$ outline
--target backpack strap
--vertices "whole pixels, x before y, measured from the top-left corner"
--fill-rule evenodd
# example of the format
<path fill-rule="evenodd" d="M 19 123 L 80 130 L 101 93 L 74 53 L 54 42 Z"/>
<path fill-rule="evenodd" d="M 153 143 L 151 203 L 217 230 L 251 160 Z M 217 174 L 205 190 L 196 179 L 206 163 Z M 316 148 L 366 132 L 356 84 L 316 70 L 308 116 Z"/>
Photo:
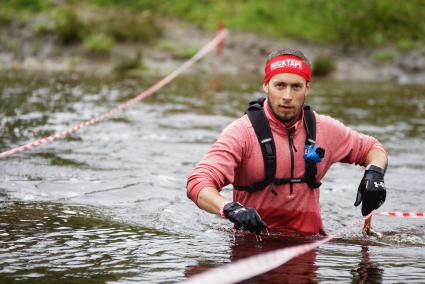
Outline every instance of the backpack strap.
<path fill-rule="evenodd" d="M 310 145 L 315 144 L 316 134 L 316 121 L 315 116 L 313 112 L 310 107 L 311 106 L 306 105 L 305 107 L 304 105 L 304 125 L 307 133 L 307 137 L 306 144 L 308 143 Z"/>
<path fill-rule="evenodd" d="M 315 142 L 316 136 L 316 121 L 315 116 L 313 112 L 309 106 L 304 106 L 304 124 L 307 134 L 305 145 L 306 150 L 306 154 L 308 154 L 309 149 L 313 148 L 319 155 L 319 158 L 323 158 L 324 154 L 324 149 L 315 147 L 316 140 Z M 317 173 L 317 161 L 310 159 L 305 155 L 305 180 L 308 185 L 312 188 L 317 188 L 321 186 L 321 182 L 317 181 L 315 177 Z"/>
<path fill-rule="evenodd" d="M 246 112 L 249 118 L 254 129 L 261 148 L 262 153 L 264 162 L 264 167 L 265 177 L 262 182 L 258 182 L 250 186 L 234 186 L 235 189 L 240 190 L 251 192 L 257 191 L 262 189 L 271 183 L 272 183 L 275 177 L 276 169 L 276 150 L 274 141 L 269 123 L 263 109 L 265 98 L 260 98 L 257 100 L 249 102 L 249 106 Z"/>
<path fill-rule="evenodd" d="M 249 106 L 246 112 L 254 129 L 261 148 L 264 164 L 264 170 L 265 176 L 263 180 L 252 185 L 240 186 L 234 184 L 234 189 L 250 192 L 254 192 L 263 189 L 270 184 L 281 185 L 289 183 L 307 183 L 311 189 L 320 187 L 321 182 L 316 180 L 317 168 L 317 163 L 320 162 L 324 155 L 324 149 L 319 148 L 315 145 L 316 133 L 316 121 L 314 113 L 309 106 L 304 106 L 304 124 L 307 134 L 305 145 L 305 153 L 304 157 L 305 163 L 305 172 L 304 177 L 296 178 L 275 179 L 276 167 L 276 149 L 271 129 L 263 108 L 265 98 L 259 98 L 259 99 L 249 102 Z"/>

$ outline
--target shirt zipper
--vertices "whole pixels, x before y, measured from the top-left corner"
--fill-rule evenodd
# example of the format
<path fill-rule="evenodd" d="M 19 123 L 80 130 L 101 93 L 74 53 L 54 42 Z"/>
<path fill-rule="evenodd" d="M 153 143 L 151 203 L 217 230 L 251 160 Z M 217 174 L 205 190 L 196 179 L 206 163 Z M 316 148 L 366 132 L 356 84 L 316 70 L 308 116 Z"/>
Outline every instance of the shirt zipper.
<path fill-rule="evenodd" d="M 291 158 L 291 165 L 290 182 L 290 194 L 293 194 L 293 183 L 291 182 L 294 177 L 294 151 L 293 146 L 294 148 L 293 141 L 293 131 L 290 131 L 288 128 L 288 136 L 289 146 Z"/>

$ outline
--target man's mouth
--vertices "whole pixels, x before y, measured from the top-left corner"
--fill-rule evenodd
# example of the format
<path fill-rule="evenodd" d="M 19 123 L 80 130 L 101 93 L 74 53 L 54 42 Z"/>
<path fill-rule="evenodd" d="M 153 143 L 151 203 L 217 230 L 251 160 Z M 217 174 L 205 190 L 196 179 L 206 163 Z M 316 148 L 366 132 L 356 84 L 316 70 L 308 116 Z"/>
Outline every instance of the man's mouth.
<path fill-rule="evenodd" d="M 283 109 L 284 110 L 288 110 L 286 111 L 291 110 L 294 108 L 292 106 L 280 105 L 279 104 L 279 108 Z"/>

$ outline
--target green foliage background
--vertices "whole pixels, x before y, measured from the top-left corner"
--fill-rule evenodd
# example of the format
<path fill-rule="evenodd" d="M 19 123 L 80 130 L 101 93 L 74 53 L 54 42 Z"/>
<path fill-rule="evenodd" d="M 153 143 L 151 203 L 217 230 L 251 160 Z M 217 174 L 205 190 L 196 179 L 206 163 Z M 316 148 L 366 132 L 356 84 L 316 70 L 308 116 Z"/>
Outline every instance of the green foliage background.
<path fill-rule="evenodd" d="M 61 2 L 68 5 L 75 5 L 86 4 L 94 6 L 112 6 L 119 12 L 120 7 L 137 11 L 151 10 L 156 15 L 174 16 L 195 23 L 201 27 L 209 29 L 215 29 L 219 21 L 223 21 L 226 27 L 236 30 L 249 31 L 273 37 L 286 37 L 322 43 L 333 42 L 377 46 L 391 44 L 407 48 L 425 44 L 425 0 L 419 0 L 331 0 L 270 0 L 266 1 L 250 0 L 160 0 L 73 0 Z M 2 5 L 12 9 L 27 11 L 42 11 L 57 5 L 58 1 L 46 0 L 4 0 Z"/>

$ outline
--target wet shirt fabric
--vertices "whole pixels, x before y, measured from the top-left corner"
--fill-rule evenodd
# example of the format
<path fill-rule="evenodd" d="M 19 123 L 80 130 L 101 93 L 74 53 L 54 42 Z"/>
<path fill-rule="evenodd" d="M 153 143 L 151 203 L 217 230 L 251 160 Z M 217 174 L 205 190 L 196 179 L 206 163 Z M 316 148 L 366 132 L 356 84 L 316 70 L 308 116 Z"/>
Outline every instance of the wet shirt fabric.
<path fill-rule="evenodd" d="M 206 187 L 213 187 L 219 190 L 228 184 L 243 185 L 251 185 L 264 179 L 264 164 L 261 149 L 254 130 L 248 117 L 245 115 L 225 128 L 218 139 L 194 169 L 188 179 L 187 190 L 188 197 L 196 203 L 200 191 Z M 277 195 L 271 192 L 271 185 L 262 190 L 251 193 L 233 190 L 233 200 L 239 202 L 246 207 L 255 208 L 271 230 L 284 231 L 293 230 L 301 233 L 312 234 L 324 234 L 324 229 L 320 213 L 320 206 L 319 202 L 320 190 L 311 188 L 305 183 L 295 183 L 290 191 L 291 184 L 274 185 Z M 315 113 L 316 121 L 316 145 L 325 149 L 325 155 L 322 161 L 317 164 L 317 172 L 316 179 L 321 180 L 332 165 L 337 162 L 364 165 L 368 153 L 373 147 L 387 153 L 382 144 L 375 138 L 352 130 L 333 118 Z M 290 136 L 293 141 L 293 177 L 303 177 L 305 172 L 304 149 L 306 137 L 306 132 L 303 122 L 303 117 L 293 126 L 289 129 L 274 116 L 266 100 L 264 107 L 265 114 L 269 121 L 276 147 L 276 178 L 291 178 L 291 161 Z"/>

